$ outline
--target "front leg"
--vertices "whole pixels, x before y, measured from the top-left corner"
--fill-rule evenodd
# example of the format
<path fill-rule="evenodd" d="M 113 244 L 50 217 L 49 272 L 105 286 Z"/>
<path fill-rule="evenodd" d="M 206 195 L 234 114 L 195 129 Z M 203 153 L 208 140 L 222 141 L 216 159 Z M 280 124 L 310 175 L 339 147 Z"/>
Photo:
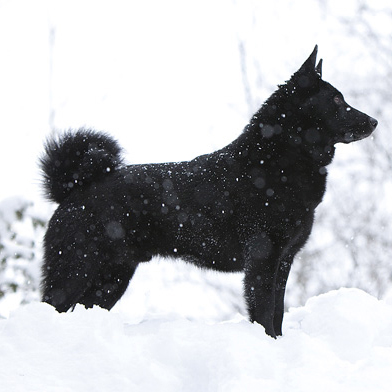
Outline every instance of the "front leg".
<path fill-rule="evenodd" d="M 277 272 L 275 291 L 275 301 L 274 328 L 277 335 L 282 335 L 282 326 L 284 311 L 284 300 L 286 285 L 293 260 L 295 256 L 305 243 L 310 234 L 313 221 L 313 215 L 310 214 L 302 227 L 291 237 L 293 238 L 286 250 L 282 249 L 279 265 Z"/>
<path fill-rule="evenodd" d="M 284 311 L 284 300 L 285 290 L 289 274 L 293 259 L 293 256 L 289 256 L 280 262 L 279 267 L 277 272 L 277 276 L 275 288 L 275 302 L 274 321 L 273 321 L 275 333 L 279 336 L 283 335 L 282 334 L 282 326 Z"/>
<path fill-rule="evenodd" d="M 267 334 L 275 338 L 276 334 L 274 324 L 276 282 L 276 278 L 278 266 L 278 259 L 271 240 L 266 233 L 261 233 L 254 236 L 248 241 L 245 254 L 245 276 L 244 280 L 245 296 L 247 303 L 250 320 L 263 325 Z"/>

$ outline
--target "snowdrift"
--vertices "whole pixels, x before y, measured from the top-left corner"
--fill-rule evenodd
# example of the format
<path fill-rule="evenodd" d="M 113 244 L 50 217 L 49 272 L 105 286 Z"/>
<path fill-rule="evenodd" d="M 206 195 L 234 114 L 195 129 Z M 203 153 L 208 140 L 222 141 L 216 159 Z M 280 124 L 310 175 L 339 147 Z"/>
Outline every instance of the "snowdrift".
<path fill-rule="evenodd" d="M 0 348 L 0 368 L 1 390 L 9 391 L 165 391 L 207 392 L 212 391 L 335 391 L 389 391 L 392 384 L 392 306 L 386 301 L 381 301 L 357 289 L 342 289 L 309 299 L 304 307 L 292 309 L 285 315 L 284 336 L 276 340 L 267 336 L 260 325 L 251 324 L 241 316 L 227 322 L 211 323 L 192 321 L 183 318 L 165 319 L 147 319 L 135 324 L 127 322 L 122 312 L 110 312 L 97 308 L 87 310 L 78 306 L 73 313 L 59 314 L 47 304 L 35 303 L 21 307 L 7 319 L 0 320 L 1 341 Z"/>

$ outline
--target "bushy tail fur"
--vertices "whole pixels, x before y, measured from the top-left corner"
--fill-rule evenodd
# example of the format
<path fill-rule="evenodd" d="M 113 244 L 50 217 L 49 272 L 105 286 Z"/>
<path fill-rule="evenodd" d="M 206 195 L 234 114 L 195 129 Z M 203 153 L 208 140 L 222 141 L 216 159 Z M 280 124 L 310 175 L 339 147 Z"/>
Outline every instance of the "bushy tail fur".
<path fill-rule="evenodd" d="M 44 190 L 48 198 L 54 202 L 61 203 L 73 190 L 87 185 L 99 180 L 122 164 L 121 153 L 121 149 L 116 140 L 105 134 L 82 128 L 76 131 L 69 131 L 57 138 L 52 137 L 47 140 L 45 146 L 45 152 L 40 161 L 40 165 L 43 172 L 44 182 Z"/>

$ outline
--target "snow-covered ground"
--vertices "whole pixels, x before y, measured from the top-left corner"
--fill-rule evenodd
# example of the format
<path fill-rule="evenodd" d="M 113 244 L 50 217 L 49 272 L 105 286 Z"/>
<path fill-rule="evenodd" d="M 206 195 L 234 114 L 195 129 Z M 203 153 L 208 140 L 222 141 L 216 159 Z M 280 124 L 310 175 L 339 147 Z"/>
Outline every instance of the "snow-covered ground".
<path fill-rule="evenodd" d="M 284 335 L 276 340 L 267 336 L 261 326 L 249 323 L 240 314 L 225 322 L 191 321 L 181 316 L 164 318 L 151 314 L 138 321 L 124 311 L 108 312 L 99 308 L 88 310 L 78 306 L 73 313 L 60 314 L 47 304 L 34 303 L 21 307 L 8 318 L 0 321 L 0 368 L 1 390 L 9 392 L 50 391 L 57 392 L 100 391 L 181 391 L 192 392 L 233 391 L 348 392 L 384 392 L 392 390 L 392 304 L 387 301 L 380 301 L 362 291 L 354 289 L 342 289 L 309 299 L 304 307 L 291 309 L 285 316 Z M 207 300 L 202 295 L 201 302 L 208 306 Z"/>

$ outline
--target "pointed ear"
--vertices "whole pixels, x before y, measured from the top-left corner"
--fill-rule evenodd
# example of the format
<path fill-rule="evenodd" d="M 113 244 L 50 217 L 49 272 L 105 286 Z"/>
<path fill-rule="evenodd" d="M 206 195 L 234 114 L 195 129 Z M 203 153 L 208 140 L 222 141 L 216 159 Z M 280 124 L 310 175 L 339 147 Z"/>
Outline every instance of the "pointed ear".
<path fill-rule="evenodd" d="M 306 61 L 303 64 L 298 71 L 300 73 L 305 73 L 312 72 L 315 70 L 315 66 L 318 48 L 318 45 L 316 45 L 313 51 Z"/>
<path fill-rule="evenodd" d="M 312 88 L 317 86 L 320 79 L 319 70 L 321 71 L 321 61 L 317 66 L 316 70 L 316 61 L 318 46 L 316 45 L 313 51 L 306 61 L 303 64 L 298 71 L 294 73 L 294 74 L 290 80 L 297 85 L 302 88 Z"/>
<path fill-rule="evenodd" d="M 316 70 L 315 68 L 317 74 L 318 74 L 321 79 L 322 75 L 322 61 L 324 60 L 320 59 L 318 65 L 317 63 Z"/>

